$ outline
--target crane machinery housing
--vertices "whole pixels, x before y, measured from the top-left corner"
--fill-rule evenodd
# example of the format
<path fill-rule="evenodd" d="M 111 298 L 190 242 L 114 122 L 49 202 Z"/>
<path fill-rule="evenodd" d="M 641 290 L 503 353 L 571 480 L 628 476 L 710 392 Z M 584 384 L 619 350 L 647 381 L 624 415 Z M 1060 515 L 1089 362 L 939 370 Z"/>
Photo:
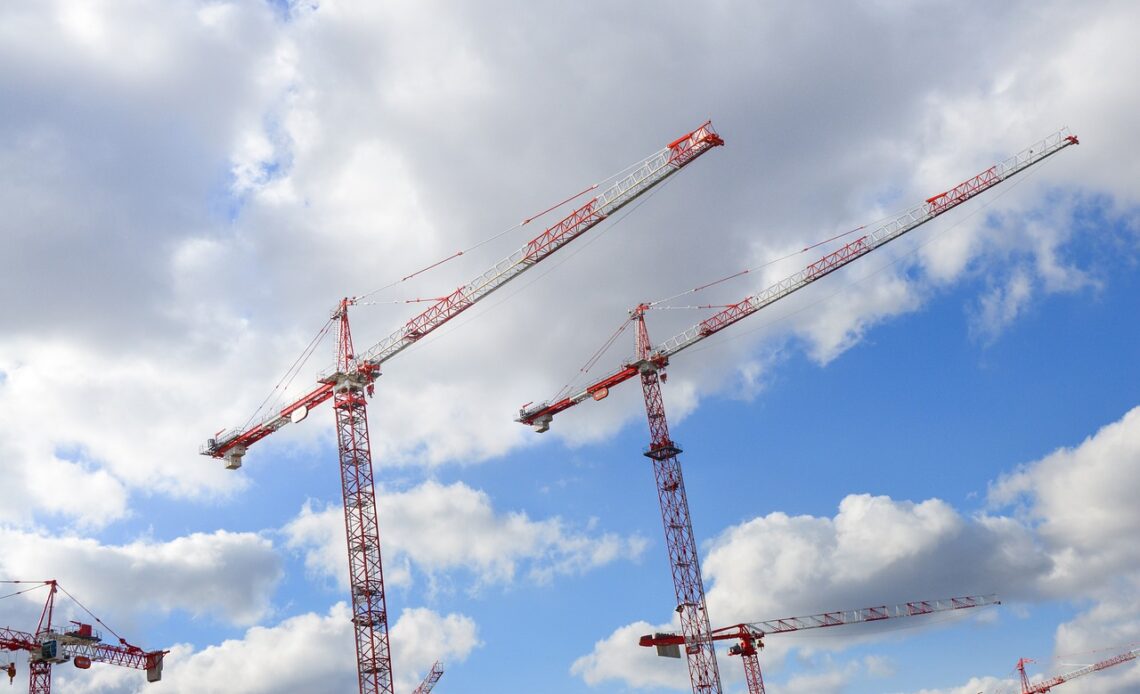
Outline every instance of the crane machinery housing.
<path fill-rule="evenodd" d="M 1064 128 L 1015 155 L 992 166 L 977 175 L 906 210 L 875 229 L 760 292 L 731 305 L 654 348 L 649 341 L 644 316 L 650 305 L 642 304 L 630 312 L 631 320 L 637 324 L 635 356 L 609 375 L 564 398 L 522 407 L 516 421 L 532 426 L 539 434 L 548 430 L 555 415 L 586 400 L 607 398 L 610 388 L 638 376 L 641 382 L 651 441 L 643 454 L 652 460 L 667 547 L 693 691 L 697 694 L 719 694 L 721 688 L 697 552 L 679 458 L 682 450 L 670 436 L 660 387 L 671 357 L 716 334 L 752 314 L 784 298 L 915 229 L 1079 141 Z"/>
<path fill-rule="evenodd" d="M 888 606 L 879 606 L 823 613 L 809 616 L 779 619 L 733 625 L 712 630 L 711 640 L 734 640 L 738 641 L 728 651 L 729 656 L 741 656 L 749 694 L 766 694 L 757 652 L 764 647 L 763 640 L 766 635 L 908 617 L 1001 604 L 994 594 L 910 602 Z M 659 656 L 680 658 L 679 646 L 686 644 L 683 635 L 671 633 L 659 633 L 640 637 L 639 644 L 644 647 L 656 647 Z"/>
<path fill-rule="evenodd" d="M 61 589 L 55 579 L 41 582 L 19 581 L 4 581 L 4 583 L 35 583 L 37 587 L 48 586 L 48 595 L 37 626 L 33 633 L 5 627 L 0 628 L 0 650 L 26 653 L 28 658 L 29 680 L 29 694 L 50 694 L 52 666 L 70 661 L 76 668 L 87 669 L 97 662 L 145 670 L 148 682 L 157 682 L 161 680 L 165 650 L 146 651 L 119 638 L 119 646 L 102 642 L 102 635 L 89 624 L 72 621 L 70 627 L 60 627 L 53 624 L 56 592 Z M 12 679 L 15 675 L 15 664 L 9 663 L 6 674 Z"/>
<path fill-rule="evenodd" d="M 311 408 L 331 399 L 335 415 L 345 520 L 348 540 L 349 575 L 360 694 L 393 694 L 386 602 L 365 396 L 371 394 L 383 364 L 655 187 L 710 150 L 725 143 L 707 121 L 632 167 L 623 177 L 475 279 L 444 296 L 367 351 L 354 350 L 347 310 L 357 300 L 345 297 L 331 315 L 336 327 L 336 366 L 319 376 L 316 388 L 254 424 L 211 437 L 199 452 L 225 461 L 227 469 L 238 469 L 248 447 L 289 423 L 303 420 Z"/>

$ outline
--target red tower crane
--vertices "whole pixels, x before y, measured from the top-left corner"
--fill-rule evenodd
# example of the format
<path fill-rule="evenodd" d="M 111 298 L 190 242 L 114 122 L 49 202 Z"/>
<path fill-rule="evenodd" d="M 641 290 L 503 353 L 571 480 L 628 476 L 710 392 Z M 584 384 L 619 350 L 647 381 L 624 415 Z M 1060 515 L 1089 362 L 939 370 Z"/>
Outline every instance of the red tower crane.
<path fill-rule="evenodd" d="M 413 694 L 430 694 L 442 676 L 444 671 L 440 662 L 436 661 L 422 683 L 415 689 Z"/>
<path fill-rule="evenodd" d="M 28 656 L 29 672 L 29 694 L 50 694 L 52 665 L 71 661 L 78 669 L 88 669 L 94 661 L 145 670 L 148 682 L 160 682 L 166 650 L 146 651 L 119 638 L 119 645 L 102 643 L 102 635 L 89 624 L 72 621 L 70 627 L 59 627 L 53 624 L 56 591 L 61 589 L 55 580 L 36 582 L 38 587 L 48 585 L 48 594 L 38 625 L 33 633 L 7 628 L 0 628 L 0 650 L 25 652 Z M 15 675 L 14 664 L 9 663 L 6 673 L 12 679 Z M 30 583 L 26 581 L 7 581 L 4 583 Z"/>
<path fill-rule="evenodd" d="M 1064 129 L 944 192 L 936 194 L 865 235 L 818 260 L 797 273 L 725 309 L 652 349 L 643 320 L 648 304 L 642 304 L 631 312 L 631 320 L 637 323 L 637 350 L 634 358 L 609 375 L 560 400 L 522 407 L 517 421 L 533 426 L 540 434 L 548 430 L 553 416 L 587 399 L 601 400 L 607 396 L 611 387 L 637 376 L 641 379 L 650 432 L 650 444 L 643 454 L 652 459 L 680 619 L 694 693 L 705 694 L 721 691 L 696 547 L 678 455 L 681 451 L 669 434 L 660 387 L 671 357 L 735 323 L 907 233 L 1067 147 L 1079 141 Z"/>
<path fill-rule="evenodd" d="M 915 616 L 1001 604 L 995 595 L 986 595 L 911 602 L 889 606 L 866 607 L 861 609 L 830 612 L 808 616 L 739 624 L 712 630 L 711 640 L 734 640 L 738 642 L 728 650 L 728 655 L 741 656 L 749 694 L 764 694 L 765 690 L 757 653 L 764 646 L 762 640 L 766 635 Z M 672 632 L 641 636 L 638 644 L 644 647 L 656 647 L 660 656 L 679 657 L 679 646 L 686 645 L 684 636 Z"/>
<path fill-rule="evenodd" d="M 1135 660 L 1140 653 L 1140 647 L 1067 673 L 1062 674 L 1038 683 L 1030 683 L 1025 670 L 1025 664 L 1034 662 L 1032 659 L 1020 658 L 1016 666 L 1020 676 L 1022 694 L 1041 694 L 1049 691 L 1054 687 L 1079 677 L 1090 674 L 1128 661 Z"/>
<path fill-rule="evenodd" d="M 332 398 L 336 418 L 339 456 L 348 544 L 349 569 L 360 694 L 393 693 L 384 583 L 365 398 L 372 393 L 381 365 L 659 184 L 709 150 L 724 143 L 708 121 L 637 164 L 624 177 L 467 284 L 446 295 L 370 349 L 360 354 L 354 349 L 348 321 L 348 307 L 357 300 L 344 298 L 332 315 L 337 327 L 337 356 L 335 369 L 320 376 L 316 388 L 278 411 L 245 428 L 229 431 L 208 440 L 200 453 L 225 460 L 227 469 L 238 469 L 249 446 L 291 422 L 303 420 L 311 408 Z"/>

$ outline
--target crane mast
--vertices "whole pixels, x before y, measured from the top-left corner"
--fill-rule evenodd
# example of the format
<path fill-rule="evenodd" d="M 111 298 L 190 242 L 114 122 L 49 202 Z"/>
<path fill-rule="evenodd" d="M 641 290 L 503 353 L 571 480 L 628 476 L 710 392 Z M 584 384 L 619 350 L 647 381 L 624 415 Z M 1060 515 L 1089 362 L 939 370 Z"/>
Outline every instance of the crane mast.
<path fill-rule="evenodd" d="M 711 630 L 695 540 L 685 490 L 679 456 L 682 451 L 670 437 L 662 396 L 660 382 L 664 375 L 648 358 L 651 347 L 644 320 L 644 305 L 634 314 L 637 325 L 637 352 L 644 365 L 640 372 L 650 435 L 650 444 L 644 455 L 652 460 L 659 501 L 676 598 L 676 608 L 684 635 L 687 661 L 694 694 L 720 693 L 721 685 L 711 634 Z"/>
<path fill-rule="evenodd" d="M 915 616 L 1001 604 L 995 595 L 985 595 L 910 602 L 888 606 L 879 606 L 817 614 L 808 616 L 739 624 L 712 630 L 711 640 L 737 640 L 729 649 L 727 654 L 741 657 L 749 694 L 766 694 L 757 652 L 763 647 L 762 639 L 769 634 L 773 634 Z M 657 647 L 659 655 L 673 657 L 674 650 L 686 643 L 684 636 L 669 633 L 641 636 L 638 644 L 644 647 Z"/>
<path fill-rule="evenodd" d="M 472 280 L 435 303 L 356 358 L 361 367 L 368 367 L 373 378 L 378 377 L 382 364 L 506 284 L 664 181 L 703 154 L 724 143 L 709 121 L 680 137 L 631 168 L 630 172 L 586 203 Z M 249 446 L 291 422 L 303 419 L 310 409 L 332 397 L 333 379 L 330 373 L 324 373 L 315 388 L 274 413 L 245 428 L 221 433 L 208 441 L 199 451 L 204 455 L 225 459 L 229 469 L 236 469 Z"/>
<path fill-rule="evenodd" d="M 347 311 L 356 299 L 343 298 L 332 316 L 337 329 L 335 367 L 319 376 L 317 386 L 297 400 L 251 426 L 209 439 L 200 453 L 225 460 L 227 469 L 238 469 L 249 446 L 287 424 L 305 419 L 310 408 L 332 398 L 335 415 L 347 542 L 359 691 L 363 694 L 394 694 L 382 558 L 366 403 L 366 397 L 371 395 L 382 364 L 578 237 L 722 142 L 708 121 L 633 167 L 625 176 L 477 278 L 439 300 L 362 355 L 354 349 Z"/>
<path fill-rule="evenodd" d="M 1016 667 L 1019 672 L 1023 694 L 1042 694 L 1049 691 L 1054 687 L 1076 678 L 1136 659 L 1140 653 L 1140 647 L 1070 672 L 1059 675 L 1039 683 L 1030 683 L 1024 665 L 1034 661 L 1022 657 L 1018 662 Z"/>
<path fill-rule="evenodd" d="M 896 216 L 873 231 L 824 256 L 800 271 L 734 304 L 663 342 L 646 357 L 638 356 L 611 374 L 560 400 L 522 408 L 517 421 L 534 426 L 540 433 L 547 430 L 554 415 L 587 399 L 603 399 L 610 388 L 638 374 L 643 362 L 649 360 L 661 366 L 667 364 L 671 357 L 734 324 L 742 319 L 830 274 L 928 222 L 998 184 L 1039 163 L 1070 145 L 1079 144 L 1077 137 L 1062 129 L 1029 147 L 950 189 L 934 196 Z"/>
<path fill-rule="evenodd" d="M 347 311 L 349 302 L 344 298 L 336 315 L 338 356 L 333 382 L 333 407 L 335 415 L 348 551 L 349 579 L 352 601 L 359 684 L 361 693 L 382 692 L 390 694 L 393 690 L 385 590 L 381 558 L 381 550 L 366 408 L 365 391 L 371 387 L 373 373 L 366 367 L 353 369 L 353 346 Z"/>

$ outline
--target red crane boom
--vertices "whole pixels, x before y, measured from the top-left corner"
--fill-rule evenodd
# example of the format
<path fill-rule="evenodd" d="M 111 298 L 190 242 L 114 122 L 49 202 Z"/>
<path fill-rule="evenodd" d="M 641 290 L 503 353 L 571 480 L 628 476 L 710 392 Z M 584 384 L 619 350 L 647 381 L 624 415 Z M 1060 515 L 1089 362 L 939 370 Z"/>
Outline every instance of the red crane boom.
<path fill-rule="evenodd" d="M 357 358 L 361 367 L 368 365 L 378 377 L 380 365 L 569 243 L 662 182 L 709 150 L 724 143 L 709 121 L 679 138 L 633 167 L 630 173 L 477 277 L 439 300 Z M 300 421 L 311 408 L 332 398 L 332 374 L 324 374 L 316 388 L 274 413 L 243 429 L 222 432 L 202 446 L 200 453 L 216 458 L 225 458 L 230 469 L 236 469 L 249 446 L 292 421 Z"/>
<path fill-rule="evenodd" d="M 29 694 L 50 694 L 52 665 L 72 661 L 77 668 L 86 669 L 95 662 L 117 665 L 147 671 L 147 682 L 160 682 L 165 650 L 145 651 L 120 639 L 120 645 L 102 643 L 102 636 L 88 624 L 73 622 L 74 627 L 58 628 L 52 624 L 55 595 L 59 588 L 56 580 L 42 582 L 50 588 L 35 634 L 9 628 L 0 628 L 0 650 L 28 653 Z M 7 673 L 11 678 L 15 673 L 14 666 L 10 665 Z"/>
<path fill-rule="evenodd" d="M 860 609 L 830 612 L 807 616 L 740 624 L 711 630 L 711 640 L 737 640 L 727 653 L 741 656 L 749 694 L 764 694 L 765 690 L 757 653 L 763 646 L 762 637 L 773 634 L 906 617 L 1001 604 L 995 595 L 985 595 L 910 602 L 888 606 L 869 607 Z M 644 647 L 656 647 L 660 656 L 679 657 L 675 652 L 686 641 L 681 634 L 659 633 L 640 637 L 639 644 Z"/>
<path fill-rule="evenodd" d="M 436 661 L 422 683 L 415 689 L 413 694 L 430 694 L 442 676 L 444 671 L 440 662 Z"/>
<path fill-rule="evenodd" d="M 348 308 L 356 299 L 343 299 L 333 313 L 337 329 L 337 354 L 335 368 L 319 377 L 317 386 L 304 396 L 251 426 L 209 439 L 200 453 L 225 460 L 227 469 L 238 469 L 249 446 L 292 421 L 304 419 L 310 408 L 332 398 L 335 415 L 348 550 L 349 579 L 353 608 L 359 690 L 363 694 L 393 694 L 385 591 L 365 396 L 371 394 L 382 364 L 558 250 L 716 146 L 724 144 L 708 121 L 639 163 L 617 182 L 472 281 L 443 297 L 365 353 L 354 350 L 348 318 Z"/>
<path fill-rule="evenodd" d="M 729 326 L 917 228 L 970 199 L 1049 157 L 1070 145 L 1079 144 L 1077 137 L 1062 129 L 1028 148 L 947 191 L 931 197 L 890 220 L 873 231 L 810 264 L 802 270 L 730 306 L 662 343 L 643 360 L 631 361 L 613 373 L 558 401 L 521 408 L 518 421 L 535 427 L 540 432 L 546 431 L 554 415 L 588 399 L 603 399 L 608 393 L 608 389 L 637 375 L 647 361 L 664 366 L 672 356 L 723 330 Z"/>
<path fill-rule="evenodd" d="M 1064 674 L 1059 675 L 1039 683 L 1030 683 L 1025 670 L 1025 664 L 1032 662 L 1034 660 L 1023 658 L 1019 659 L 1017 666 L 1020 676 L 1022 688 L 1022 694 L 1042 694 L 1049 691 L 1054 687 L 1076 678 L 1096 672 L 1128 661 L 1135 660 L 1140 653 L 1140 647 Z"/>

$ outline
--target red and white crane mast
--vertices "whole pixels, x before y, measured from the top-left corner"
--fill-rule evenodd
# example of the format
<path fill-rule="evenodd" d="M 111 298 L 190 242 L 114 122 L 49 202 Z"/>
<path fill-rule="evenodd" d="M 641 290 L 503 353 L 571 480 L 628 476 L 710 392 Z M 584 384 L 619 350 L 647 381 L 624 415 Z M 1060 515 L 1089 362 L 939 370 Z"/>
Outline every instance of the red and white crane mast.
<path fill-rule="evenodd" d="M 679 455 L 681 449 L 670 437 L 662 396 L 660 382 L 664 375 L 650 358 L 651 346 L 645 325 L 643 304 L 634 312 L 637 323 L 637 351 L 641 363 L 640 374 L 650 434 L 650 444 L 644 455 L 652 460 L 676 598 L 676 606 L 685 640 L 684 644 L 693 691 L 700 694 L 721 692 L 721 683 L 716 660 L 696 544 L 688 507 Z"/>
<path fill-rule="evenodd" d="M 661 390 L 664 362 L 652 357 L 652 347 L 645 324 L 644 314 L 648 307 L 643 304 L 630 313 L 637 325 L 637 371 L 640 375 L 651 442 L 643 454 L 652 460 L 676 601 L 676 610 L 681 624 L 688 667 L 693 691 L 700 694 L 712 694 L 721 692 L 721 683 L 712 637 L 695 538 L 688 506 L 679 454 L 683 451 L 670 436 Z"/>
<path fill-rule="evenodd" d="M 1019 659 L 1016 667 L 1020 675 L 1022 694 L 1042 694 L 1049 691 L 1054 687 L 1076 678 L 1136 659 L 1140 654 L 1140 647 L 1067 673 L 1062 674 L 1038 683 L 1030 683 L 1024 665 L 1034 660 L 1023 658 Z"/>
<path fill-rule="evenodd" d="M 749 694 L 764 694 L 765 690 L 757 653 L 764 645 L 762 640 L 766 635 L 876 621 L 1001 604 L 995 595 L 985 595 L 910 602 L 888 606 L 879 606 L 817 614 L 808 616 L 739 624 L 712 630 L 711 635 L 712 640 L 737 640 L 729 649 L 729 655 L 741 656 Z M 641 637 L 638 644 L 644 647 L 657 647 L 659 655 L 673 656 L 673 649 L 685 643 L 684 636 L 677 634 L 660 633 Z"/>
<path fill-rule="evenodd" d="M 336 422 L 349 560 L 349 571 L 356 645 L 359 687 L 361 694 L 392 694 L 393 686 L 380 541 L 365 398 L 372 393 L 381 365 L 659 184 L 709 150 L 724 144 L 708 121 L 632 167 L 625 176 L 478 277 L 440 299 L 362 355 L 354 350 L 348 318 L 348 308 L 356 300 L 344 298 L 333 313 L 337 328 L 337 354 L 335 368 L 319 376 L 315 389 L 252 425 L 210 438 L 200 451 L 204 455 L 225 460 L 227 469 L 238 469 L 249 446 L 291 422 L 302 421 L 311 408 L 332 398 Z"/>

